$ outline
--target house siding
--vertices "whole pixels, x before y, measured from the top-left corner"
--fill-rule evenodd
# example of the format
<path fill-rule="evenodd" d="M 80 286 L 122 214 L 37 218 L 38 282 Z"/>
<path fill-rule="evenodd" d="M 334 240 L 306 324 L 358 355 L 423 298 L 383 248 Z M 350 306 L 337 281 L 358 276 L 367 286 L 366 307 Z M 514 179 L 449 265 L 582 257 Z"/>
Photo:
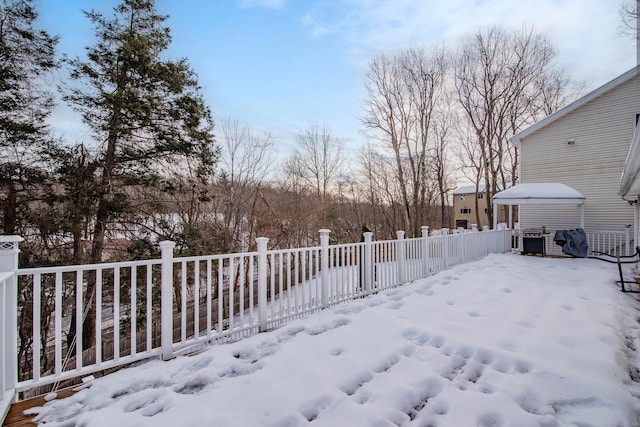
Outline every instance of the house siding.
<path fill-rule="evenodd" d="M 521 183 L 560 182 L 575 188 L 585 196 L 585 228 L 616 230 L 633 223 L 633 208 L 617 195 L 623 170 L 635 127 L 635 117 L 640 111 L 640 75 L 624 83 L 522 139 L 521 144 Z M 579 226 L 580 210 L 578 206 L 521 206 L 520 219 L 522 229 L 544 225 L 550 228 L 574 228 Z M 572 145 L 568 144 L 569 139 L 576 142 Z"/>

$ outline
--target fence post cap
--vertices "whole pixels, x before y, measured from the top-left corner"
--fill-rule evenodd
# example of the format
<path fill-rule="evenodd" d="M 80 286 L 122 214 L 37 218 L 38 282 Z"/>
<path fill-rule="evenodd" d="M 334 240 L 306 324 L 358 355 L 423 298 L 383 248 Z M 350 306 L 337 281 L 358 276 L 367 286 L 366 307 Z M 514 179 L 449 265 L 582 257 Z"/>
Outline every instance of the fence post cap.
<path fill-rule="evenodd" d="M 0 235 L 0 244 L 5 243 L 9 243 L 9 242 L 13 243 L 17 243 L 21 242 L 25 240 L 23 237 L 16 235 Z"/>
<path fill-rule="evenodd" d="M 328 234 L 332 231 L 328 229 L 321 229 L 320 228 L 319 233 L 324 234 Z"/>
<path fill-rule="evenodd" d="M 20 236 L 14 235 L 0 235 L 0 251 L 3 255 L 7 255 L 18 254 L 19 250 L 17 245 L 25 239 Z"/>
<path fill-rule="evenodd" d="M 158 243 L 161 249 L 167 249 L 175 247 L 175 241 L 165 240 Z"/>

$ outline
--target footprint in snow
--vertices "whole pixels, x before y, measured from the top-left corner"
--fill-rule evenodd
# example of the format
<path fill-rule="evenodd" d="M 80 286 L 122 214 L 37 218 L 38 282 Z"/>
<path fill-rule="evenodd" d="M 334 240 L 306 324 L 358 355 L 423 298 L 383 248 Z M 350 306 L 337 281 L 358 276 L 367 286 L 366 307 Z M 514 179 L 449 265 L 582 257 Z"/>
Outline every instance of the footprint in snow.
<path fill-rule="evenodd" d="M 353 314 L 357 314 L 361 312 L 361 311 L 365 309 L 365 307 L 357 304 L 349 304 L 351 305 L 347 305 L 335 308 L 332 310 L 337 314 L 348 315 Z"/>
<path fill-rule="evenodd" d="M 433 291 L 430 288 L 426 287 L 423 287 L 416 289 L 415 292 L 416 293 L 427 296 L 429 296 L 433 295 Z"/>
<path fill-rule="evenodd" d="M 393 353 L 381 361 L 373 368 L 373 372 L 380 374 L 387 372 L 400 361 L 400 356 L 398 355 L 399 351 L 398 353 Z"/>
<path fill-rule="evenodd" d="M 428 343 L 432 339 L 429 333 L 412 328 L 411 328 L 403 331 L 402 336 L 406 339 L 418 345 L 423 346 Z"/>
<path fill-rule="evenodd" d="M 339 356 L 346 351 L 344 347 L 335 347 L 334 349 L 333 347 L 329 353 L 330 354 L 333 356 Z"/>
<path fill-rule="evenodd" d="M 336 329 L 340 327 L 345 326 L 351 323 L 351 320 L 347 317 L 339 317 L 334 319 L 330 322 L 325 324 L 319 325 L 312 327 L 305 328 L 305 333 L 312 336 L 319 335 L 326 332 L 330 330 Z"/>
<path fill-rule="evenodd" d="M 371 372 L 367 371 L 363 371 L 358 374 L 340 386 L 339 385 L 339 389 L 349 396 L 353 395 L 364 385 L 372 380 L 374 376 Z"/>
<path fill-rule="evenodd" d="M 479 416 L 477 420 L 477 427 L 499 427 L 503 425 L 502 418 L 497 414 L 492 412 L 488 412 Z"/>
<path fill-rule="evenodd" d="M 187 379 L 178 383 L 173 386 L 173 391 L 179 394 L 198 394 L 206 388 L 217 381 L 217 376 L 207 375 L 197 374 L 199 375 L 194 375 Z"/>
<path fill-rule="evenodd" d="M 162 392 L 153 388 L 152 390 L 146 390 L 128 398 L 130 401 L 125 403 L 123 410 L 126 413 L 128 413 L 136 411 L 146 407 L 156 402 L 162 396 Z"/>
<path fill-rule="evenodd" d="M 476 352 L 474 359 L 479 363 L 483 365 L 488 365 L 492 363 L 495 358 L 494 354 L 491 352 L 487 350 L 480 350 Z"/>
<path fill-rule="evenodd" d="M 445 344 L 446 340 L 441 336 L 434 336 L 431 340 L 429 344 L 433 347 L 436 348 L 440 348 Z"/>
<path fill-rule="evenodd" d="M 331 397 L 327 396 L 323 396 L 319 398 L 304 404 L 300 410 L 301 415 L 309 422 L 314 421 L 322 411 L 326 409 L 331 405 L 332 401 Z"/>
<path fill-rule="evenodd" d="M 397 301 L 390 303 L 386 306 L 390 309 L 397 310 L 401 308 L 404 304 L 400 301 Z"/>

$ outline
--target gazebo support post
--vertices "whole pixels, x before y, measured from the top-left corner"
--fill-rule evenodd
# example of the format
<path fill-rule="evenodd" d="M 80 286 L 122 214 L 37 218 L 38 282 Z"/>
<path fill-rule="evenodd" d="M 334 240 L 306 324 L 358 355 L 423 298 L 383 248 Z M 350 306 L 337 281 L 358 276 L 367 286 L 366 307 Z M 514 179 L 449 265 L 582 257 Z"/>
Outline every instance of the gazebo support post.
<path fill-rule="evenodd" d="M 513 229 L 512 219 L 513 215 L 513 205 L 509 204 L 511 205 L 508 205 L 508 223 L 509 229 Z"/>
<path fill-rule="evenodd" d="M 635 202 L 633 206 L 634 208 L 634 225 L 633 242 L 634 248 L 638 246 L 640 244 L 639 237 L 639 231 L 640 209 L 640 196 Z"/>
<path fill-rule="evenodd" d="M 583 202 L 580 206 L 580 228 L 584 229 L 585 210 L 585 207 Z"/>
<path fill-rule="evenodd" d="M 494 200 L 493 207 L 493 230 L 496 230 L 497 228 L 497 204 Z"/>

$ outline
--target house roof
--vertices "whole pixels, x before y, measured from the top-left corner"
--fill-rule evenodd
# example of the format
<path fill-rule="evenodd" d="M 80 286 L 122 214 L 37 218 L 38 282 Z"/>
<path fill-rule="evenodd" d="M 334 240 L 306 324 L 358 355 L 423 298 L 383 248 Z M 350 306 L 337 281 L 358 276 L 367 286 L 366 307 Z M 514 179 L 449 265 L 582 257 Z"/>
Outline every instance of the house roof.
<path fill-rule="evenodd" d="M 504 205 L 553 204 L 575 204 L 580 205 L 584 203 L 585 197 L 578 191 L 564 184 L 558 183 L 522 183 L 514 186 L 506 190 L 496 193 L 493 198 L 494 203 Z"/>
<path fill-rule="evenodd" d="M 520 132 L 511 137 L 509 141 L 519 148 L 522 139 L 563 117 L 573 111 L 624 83 L 634 77 L 640 74 L 640 64 L 633 68 L 575 101 Z"/>
<path fill-rule="evenodd" d="M 476 192 L 476 187 L 475 185 L 472 185 L 468 186 L 463 186 L 456 189 L 453 193 L 454 195 L 461 194 L 475 194 Z M 478 190 L 479 193 L 485 192 L 485 185 L 481 184 L 483 185 L 479 185 Z"/>
<path fill-rule="evenodd" d="M 636 128 L 625 164 L 621 179 L 621 181 L 618 195 L 625 199 L 637 199 L 640 194 L 640 126 L 636 126 Z"/>

